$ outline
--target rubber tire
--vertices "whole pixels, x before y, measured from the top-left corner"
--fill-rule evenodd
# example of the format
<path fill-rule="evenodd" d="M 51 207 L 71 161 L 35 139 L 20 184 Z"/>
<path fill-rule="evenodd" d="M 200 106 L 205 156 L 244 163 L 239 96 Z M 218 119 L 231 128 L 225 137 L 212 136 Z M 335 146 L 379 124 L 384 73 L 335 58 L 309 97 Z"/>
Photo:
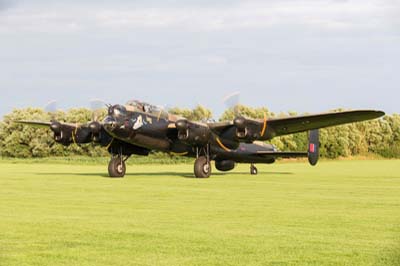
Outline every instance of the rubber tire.
<path fill-rule="evenodd" d="M 117 157 L 116 158 L 112 158 L 109 164 L 108 168 L 109 176 L 112 178 L 122 178 L 125 176 L 126 172 L 126 165 L 124 161 Z"/>
<path fill-rule="evenodd" d="M 250 169 L 250 174 L 253 175 L 257 175 L 258 174 L 258 170 L 255 166 L 251 166 Z"/>
<path fill-rule="evenodd" d="M 207 158 L 204 156 L 202 156 L 197 159 L 196 160 L 194 166 L 194 173 L 196 178 L 208 178 L 210 177 L 212 168 L 211 167 L 211 163 L 209 162 L 207 162 Z M 206 166 L 208 163 L 208 173 L 206 170 L 205 172 Z"/>

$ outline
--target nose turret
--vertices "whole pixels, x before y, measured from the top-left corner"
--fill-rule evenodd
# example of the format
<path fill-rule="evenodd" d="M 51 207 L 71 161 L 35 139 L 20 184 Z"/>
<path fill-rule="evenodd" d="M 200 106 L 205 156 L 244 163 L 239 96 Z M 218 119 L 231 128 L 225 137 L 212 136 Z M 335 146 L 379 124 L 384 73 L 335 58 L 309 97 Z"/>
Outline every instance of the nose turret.
<path fill-rule="evenodd" d="M 115 106 L 110 106 L 108 111 L 108 115 L 113 117 L 118 120 L 125 117 L 127 113 L 126 107 L 122 105 L 113 105 Z"/>
<path fill-rule="evenodd" d="M 111 115 L 109 115 L 104 119 L 103 123 L 105 130 L 109 132 L 112 131 L 113 131 L 117 128 L 118 124 L 116 119 Z"/>
<path fill-rule="evenodd" d="M 108 115 L 104 120 L 104 126 L 107 131 L 113 131 L 118 128 L 120 128 L 123 124 L 125 120 L 127 115 L 127 111 L 124 105 L 114 105 L 114 106 L 110 106 L 108 110 Z"/>

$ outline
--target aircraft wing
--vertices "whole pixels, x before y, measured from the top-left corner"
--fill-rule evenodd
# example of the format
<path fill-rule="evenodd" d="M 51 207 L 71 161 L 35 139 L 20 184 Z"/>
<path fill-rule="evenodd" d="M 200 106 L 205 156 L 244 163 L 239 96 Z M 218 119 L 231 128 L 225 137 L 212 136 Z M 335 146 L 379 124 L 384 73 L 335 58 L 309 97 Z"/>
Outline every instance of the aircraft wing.
<path fill-rule="evenodd" d="M 20 124 L 27 125 L 35 127 L 44 128 L 49 128 L 51 124 L 51 122 L 47 122 L 33 121 L 28 121 L 22 120 L 20 121 L 14 121 L 15 123 Z"/>
<path fill-rule="evenodd" d="M 209 124 L 210 129 L 212 130 L 222 138 L 228 140 L 236 140 L 242 142 L 252 142 L 258 140 L 263 141 L 270 140 L 275 137 L 313 130 L 323 128 L 374 119 L 384 116 L 386 114 L 382 111 L 364 110 L 358 110 L 356 111 L 351 111 L 337 112 L 281 118 L 273 118 L 261 120 L 257 120 L 244 118 L 236 119 L 232 122 L 220 123 L 213 123 Z"/>
<path fill-rule="evenodd" d="M 52 124 L 52 122 L 34 121 L 22 120 L 18 120 L 20 121 L 14 121 L 14 123 L 26 125 L 34 127 L 45 128 L 50 128 L 50 127 Z M 82 125 L 77 124 L 67 123 L 61 123 L 61 125 L 72 128 L 74 128 L 74 129 Z"/>
<path fill-rule="evenodd" d="M 54 122 L 32 121 L 22 120 L 14 121 L 14 123 L 40 128 L 45 128 L 49 129 L 54 133 L 54 137 L 55 141 L 64 145 L 69 145 L 73 143 L 78 144 L 82 144 L 89 143 L 93 141 L 99 141 L 100 135 L 104 131 L 102 125 L 99 123 L 94 129 L 90 127 L 90 124 L 86 124 Z"/>
<path fill-rule="evenodd" d="M 284 135 L 302 132 L 317 129 L 357 122 L 375 119 L 383 116 L 386 114 L 384 112 L 380 111 L 358 110 L 360 111 L 350 111 L 330 113 L 302 116 L 283 118 L 279 118 L 267 120 L 266 126 L 267 128 L 264 135 L 261 136 L 261 140 Z"/>

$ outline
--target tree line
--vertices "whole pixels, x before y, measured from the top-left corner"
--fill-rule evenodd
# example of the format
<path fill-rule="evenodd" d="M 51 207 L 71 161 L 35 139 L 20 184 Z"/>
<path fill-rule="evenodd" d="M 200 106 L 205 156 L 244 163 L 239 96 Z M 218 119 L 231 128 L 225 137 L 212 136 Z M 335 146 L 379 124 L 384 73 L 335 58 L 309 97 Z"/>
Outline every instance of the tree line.
<path fill-rule="evenodd" d="M 52 119 L 74 123 L 85 123 L 92 120 L 92 111 L 84 108 L 72 109 L 66 112 L 59 111 L 53 114 L 48 113 L 41 109 L 36 108 L 18 109 L 5 116 L 0 124 L 0 157 L 28 158 L 58 156 L 82 155 L 95 157 L 100 156 L 108 156 L 106 150 L 92 144 L 64 147 L 54 142 L 52 132 L 45 128 L 36 128 L 13 123 L 16 120 L 25 120 L 48 121 Z M 321 150 L 321 156 L 327 158 L 347 157 L 352 156 L 374 154 L 387 158 L 400 158 L 400 114 L 394 114 L 375 120 L 322 129 L 320 134 Z M 229 109 L 222 114 L 220 121 L 230 121 L 234 119 L 236 112 L 244 116 L 255 119 L 264 119 L 264 112 L 269 117 L 283 117 L 299 115 L 294 112 L 276 114 L 263 107 L 256 108 L 240 105 L 235 110 Z M 308 139 L 308 132 L 274 138 L 271 142 L 280 150 L 291 151 L 307 151 Z M 172 108 L 168 111 L 194 121 L 201 121 L 210 120 L 213 116 L 211 111 L 201 105 L 193 109 Z"/>

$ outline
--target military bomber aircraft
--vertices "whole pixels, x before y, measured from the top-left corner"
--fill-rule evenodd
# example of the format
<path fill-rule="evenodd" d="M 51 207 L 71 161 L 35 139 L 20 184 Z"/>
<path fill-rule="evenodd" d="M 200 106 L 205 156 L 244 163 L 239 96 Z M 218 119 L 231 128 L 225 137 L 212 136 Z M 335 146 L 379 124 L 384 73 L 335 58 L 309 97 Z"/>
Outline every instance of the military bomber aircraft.
<path fill-rule="evenodd" d="M 251 165 L 250 173 L 254 175 L 258 173 L 255 163 L 273 164 L 277 158 L 291 158 L 308 157 L 310 165 L 316 165 L 319 158 L 319 129 L 327 127 L 379 118 L 385 114 L 381 111 L 360 110 L 281 118 L 268 118 L 265 113 L 264 119 L 256 120 L 239 115 L 232 121 L 226 122 L 196 122 L 171 114 L 156 106 L 138 101 L 131 101 L 124 105 L 108 105 L 108 114 L 102 122 L 94 121 L 83 124 L 75 124 L 56 121 L 47 122 L 35 121 L 15 121 L 22 124 L 40 127 L 48 127 L 54 134 L 54 140 L 62 145 L 83 144 L 93 142 L 107 149 L 111 156 L 111 160 L 108 167 L 109 177 L 124 177 L 126 173 L 126 161 L 133 155 L 141 155 L 146 156 L 152 151 L 159 151 L 176 155 L 192 157 L 196 159 L 194 165 L 194 175 L 198 178 L 208 178 L 211 174 L 211 161 L 215 161 L 215 167 L 221 171 L 229 171 L 234 169 L 237 163 L 247 163 Z M 292 152 L 278 151 L 273 145 L 263 143 L 276 137 L 305 131 L 309 131 L 309 144 L 308 151 L 302 152 Z"/>

